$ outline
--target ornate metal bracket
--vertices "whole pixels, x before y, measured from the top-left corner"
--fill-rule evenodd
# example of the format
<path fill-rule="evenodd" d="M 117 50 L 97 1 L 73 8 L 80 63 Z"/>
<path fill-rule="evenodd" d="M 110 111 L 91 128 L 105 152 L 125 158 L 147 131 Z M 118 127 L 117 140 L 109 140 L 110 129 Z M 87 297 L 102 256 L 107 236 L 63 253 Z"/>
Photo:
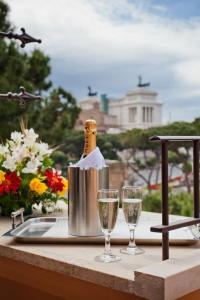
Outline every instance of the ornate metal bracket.
<path fill-rule="evenodd" d="M 22 34 L 15 34 L 12 32 L 11 31 L 7 33 L 3 32 L 0 32 L 0 38 L 2 38 L 6 37 L 10 39 L 16 39 L 20 40 L 22 44 L 21 45 L 22 48 L 24 48 L 27 43 L 35 42 L 40 43 L 42 42 L 41 39 L 36 39 L 31 36 L 27 34 L 24 28 L 21 28 Z"/>
<path fill-rule="evenodd" d="M 0 99 L 4 99 L 9 100 L 19 101 L 22 106 L 26 104 L 26 103 L 31 101 L 32 100 L 42 100 L 42 97 L 38 95 L 34 95 L 30 93 L 26 92 L 25 88 L 24 87 L 20 87 L 20 93 L 15 93 L 9 92 L 5 94 L 0 94 Z"/>

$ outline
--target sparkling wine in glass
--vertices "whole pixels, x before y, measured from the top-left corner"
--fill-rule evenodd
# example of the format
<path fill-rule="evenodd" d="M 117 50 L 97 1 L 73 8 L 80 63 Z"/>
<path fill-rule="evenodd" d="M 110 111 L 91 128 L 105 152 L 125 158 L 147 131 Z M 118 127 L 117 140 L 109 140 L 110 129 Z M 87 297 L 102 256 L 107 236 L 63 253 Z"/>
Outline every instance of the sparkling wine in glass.
<path fill-rule="evenodd" d="M 101 262 L 107 262 L 107 263 L 121 260 L 122 259 L 118 256 L 112 254 L 111 250 L 110 241 L 112 230 L 114 229 L 116 222 L 118 213 L 119 205 L 119 191 L 114 189 L 103 189 L 98 191 L 97 199 L 98 201 L 98 208 L 101 227 L 105 237 L 105 246 L 104 253 L 96 257 L 95 260 Z"/>
<path fill-rule="evenodd" d="M 141 254 L 145 251 L 141 249 L 136 246 L 135 241 L 135 229 L 139 220 L 140 215 L 142 210 L 142 189 L 141 187 L 133 186 L 124 186 L 122 189 L 122 203 L 123 211 L 125 218 L 127 224 L 128 224 L 130 235 L 129 243 L 127 247 L 120 250 L 121 253 L 132 255 Z"/>

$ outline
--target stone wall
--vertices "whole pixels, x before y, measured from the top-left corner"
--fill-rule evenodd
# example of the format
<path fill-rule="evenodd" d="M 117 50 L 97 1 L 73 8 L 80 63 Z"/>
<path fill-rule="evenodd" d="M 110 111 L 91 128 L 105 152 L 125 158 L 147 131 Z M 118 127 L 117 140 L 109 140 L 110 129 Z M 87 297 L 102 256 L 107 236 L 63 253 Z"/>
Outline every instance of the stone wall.
<path fill-rule="evenodd" d="M 128 174 L 128 169 L 126 165 L 126 164 L 123 163 L 118 161 L 107 161 L 107 165 L 109 166 L 110 178 L 110 188 L 114 188 L 121 189 L 122 186 L 127 184 Z"/>

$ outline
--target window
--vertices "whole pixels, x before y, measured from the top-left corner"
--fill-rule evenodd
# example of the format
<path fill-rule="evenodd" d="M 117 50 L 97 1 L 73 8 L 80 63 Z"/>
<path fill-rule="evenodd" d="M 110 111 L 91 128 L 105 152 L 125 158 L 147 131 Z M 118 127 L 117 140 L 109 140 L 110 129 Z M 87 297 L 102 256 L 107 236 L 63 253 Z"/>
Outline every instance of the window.
<path fill-rule="evenodd" d="M 143 107 L 143 123 L 152 123 L 153 121 L 153 107 Z"/>
<path fill-rule="evenodd" d="M 129 108 L 129 122 L 133 123 L 137 122 L 136 121 L 137 108 L 136 107 L 133 107 Z"/>
<path fill-rule="evenodd" d="M 147 122 L 146 121 L 146 115 L 145 111 L 147 111 L 145 109 L 147 108 L 143 107 L 143 123 Z"/>
<path fill-rule="evenodd" d="M 151 107 L 150 110 L 150 121 L 152 124 L 153 120 L 153 107 Z"/>

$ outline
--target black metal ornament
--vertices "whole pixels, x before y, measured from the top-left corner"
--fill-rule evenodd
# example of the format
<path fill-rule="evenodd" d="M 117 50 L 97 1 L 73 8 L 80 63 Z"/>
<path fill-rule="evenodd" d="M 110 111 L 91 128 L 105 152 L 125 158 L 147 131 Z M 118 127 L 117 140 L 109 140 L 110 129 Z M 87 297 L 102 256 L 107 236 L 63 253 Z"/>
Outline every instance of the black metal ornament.
<path fill-rule="evenodd" d="M 37 39 L 33 37 L 26 33 L 25 29 L 23 28 L 21 28 L 22 34 L 16 34 L 10 31 L 6 33 L 4 32 L 0 32 L 0 38 L 3 38 L 16 39 L 21 41 L 21 45 L 20 45 L 23 49 L 27 43 L 30 43 L 35 42 L 40 43 L 42 42 L 41 39 Z"/>
<path fill-rule="evenodd" d="M 19 101 L 20 105 L 23 106 L 27 103 L 33 100 L 42 100 L 42 97 L 39 95 L 34 95 L 30 93 L 26 92 L 25 88 L 24 87 L 20 87 L 19 89 L 20 91 L 19 93 L 15 93 L 9 92 L 5 94 L 0 94 L 0 99 L 4 100 L 8 100 Z"/>

